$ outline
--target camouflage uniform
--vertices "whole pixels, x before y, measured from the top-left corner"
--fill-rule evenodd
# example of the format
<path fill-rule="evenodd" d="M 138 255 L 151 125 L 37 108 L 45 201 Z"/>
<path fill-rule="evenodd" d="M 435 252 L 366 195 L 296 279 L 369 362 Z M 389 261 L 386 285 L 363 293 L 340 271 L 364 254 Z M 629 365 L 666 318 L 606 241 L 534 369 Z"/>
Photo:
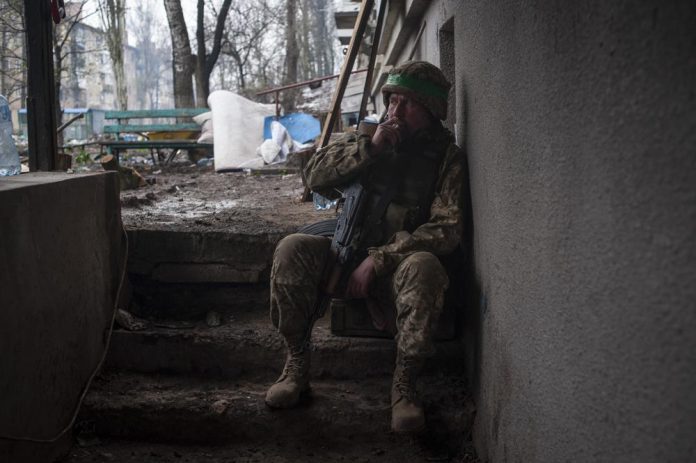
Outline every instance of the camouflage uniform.
<path fill-rule="evenodd" d="M 438 258 L 453 251 L 459 243 L 462 231 L 461 188 L 463 181 L 462 154 L 454 144 L 452 135 L 438 121 L 446 118 L 449 84 L 440 70 L 427 62 L 408 62 L 391 70 L 382 91 L 387 107 L 392 100 L 391 94 L 396 93 L 388 113 L 393 119 L 385 122 L 375 141 L 371 135 L 361 132 L 341 135 L 330 145 L 320 150 L 309 160 L 304 173 L 308 187 L 324 196 L 337 197 L 337 190 L 358 180 L 368 192 L 365 217 L 358 238 L 359 252 L 352 264 L 357 265 L 370 255 L 374 265 L 375 279 L 370 287 L 367 302 L 376 326 L 394 332 L 397 343 L 397 356 L 391 391 L 392 411 L 392 429 L 396 432 L 416 432 L 425 425 L 424 412 L 415 391 L 416 379 L 425 358 L 433 352 L 432 338 L 436 323 L 443 308 L 444 294 L 449 284 L 448 276 Z M 330 240 L 323 237 L 295 234 L 282 239 L 276 248 L 271 275 L 271 320 L 286 340 L 288 352 L 284 369 L 279 379 L 267 390 L 265 402 L 273 408 L 288 408 L 296 405 L 301 394 L 309 389 L 310 350 L 304 344 L 329 258 Z M 411 126 L 402 136 L 395 136 L 402 121 Z M 365 282 L 363 272 L 358 281 Z"/>
<path fill-rule="evenodd" d="M 399 352 L 408 357 L 423 357 L 432 353 L 432 334 L 442 309 L 445 292 L 449 283 L 447 274 L 436 256 L 448 254 L 459 244 L 462 228 L 461 199 L 462 159 L 460 150 L 453 144 L 451 134 L 442 127 L 415 134 L 406 146 L 371 158 L 367 152 L 370 135 L 346 134 L 313 156 L 305 170 L 308 187 L 326 196 L 336 196 L 334 189 L 360 178 L 371 193 L 370 205 L 378 201 L 380 188 L 399 168 L 408 152 L 426 149 L 439 155 L 438 162 L 431 163 L 435 174 L 428 203 L 424 209 L 422 198 L 413 198 L 414 185 L 423 175 L 421 163 L 412 166 L 417 172 L 400 171 L 405 174 L 383 216 L 367 237 L 367 253 L 373 257 L 377 279 L 370 295 L 369 305 L 375 318 L 386 315 L 378 324 L 395 332 Z M 296 340 L 302 338 L 318 295 L 318 289 L 327 259 L 330 242 L 327 238 L 295 234 L 284 238 L 276 248 L 271 277 L 271 316 L 273 323 L 287 339 Z M 374 311 L 376 305 L 383 310 Z"/>

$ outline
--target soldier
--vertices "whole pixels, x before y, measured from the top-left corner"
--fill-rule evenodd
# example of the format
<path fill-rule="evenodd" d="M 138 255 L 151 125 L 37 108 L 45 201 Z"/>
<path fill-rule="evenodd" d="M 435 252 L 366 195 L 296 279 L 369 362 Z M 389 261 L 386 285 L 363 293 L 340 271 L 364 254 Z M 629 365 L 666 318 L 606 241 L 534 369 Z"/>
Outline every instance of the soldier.
<path fill-rule="evenodd" d="M 312 190 L 329 197 L 336 196 L 334 190 L 359 179 L 369 192 L 363 239 L 365 252 L 350 275 L 344 293 L 346 298 L 365 298 L 376 326 L 394 333 L 397 347 L 397 357 L 391 392 L 392 428 L 395 432 L 414 432 L 422 429 L 425 423 L 423 409 L 416 395 L 415 381 L 425 359 L 434 352 L 432 337 L 441 311 L 449 279 L 438 257 L 452 252 L 458 245 L 462 231 L 461 195 L 462 175 L 462 154 L 453 141 L 453 136 L 439 121 L 446 119 L 449 83 L 437 67 L 427 62 L 413 61 L 393 68 L 381 90 L 387 110 L 386 119 L 378 125 L 373 135 L 362 130 L 343 135 L 313 156 L 305 170 L 307 184 Z M 285 339 L 288 352 L 284 369 L 278 381 L 268 389 L 265 400 L 271 408 L 287 408 L 295 406 L 303 393 L 309 390 L 310 349 L 307 344 L 309 326 L 328 256 L 330 240 L 325 237 L 295 234 L 282 239 L 275 250 L 271 278 L 271 320 Z"/>

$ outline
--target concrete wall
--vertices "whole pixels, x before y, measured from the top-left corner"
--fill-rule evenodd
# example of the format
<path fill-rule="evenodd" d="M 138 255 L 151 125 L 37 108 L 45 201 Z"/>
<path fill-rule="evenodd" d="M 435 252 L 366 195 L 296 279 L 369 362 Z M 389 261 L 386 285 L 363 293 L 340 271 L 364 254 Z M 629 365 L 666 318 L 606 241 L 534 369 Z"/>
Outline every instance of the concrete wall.
<path fill-rule="evenodd" d="M 474 438 L 483 459 L 518 462 L 603 461 L 611 462 L 694 461 L 696 450 L 696 283 L 696 4 L 692 1 L 563 2 L 466 0 L 461 2 L 434 2 L 433 8 L 451 8 L 455 13 L 458 134 L 468 153 L 472 201 L 474 295 L 479 307 L 468 315 L 477 328 L 469 332 L 478 411 Z"/>
<path fill-rule="evenodd" d="M 0 461 L 52 461 L 57 449 L 55 443 L 38 444 L 23 439 L 51 440 L 69 425 L 86 383 L 102 356 L 111 322 L 124 251 L 121 245 L 121 227 L 117 177 L 112 173 L 82 175 L 59 173 L 34 173 L 11 177 L 0 177 L 0 353 Z M 67 438 L 57 442 L 70 444 L 71 434 L 67 433 Z"/>

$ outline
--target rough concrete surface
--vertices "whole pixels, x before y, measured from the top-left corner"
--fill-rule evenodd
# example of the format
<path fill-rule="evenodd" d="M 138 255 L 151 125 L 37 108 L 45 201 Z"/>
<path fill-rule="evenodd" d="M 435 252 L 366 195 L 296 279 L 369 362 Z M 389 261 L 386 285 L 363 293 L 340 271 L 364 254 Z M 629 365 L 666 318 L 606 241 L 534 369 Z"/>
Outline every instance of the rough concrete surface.
<path fill-rule="evenodd" d="M 391 435 L 381 439 L 371 439 L 362 441 L 362 445 L 356 445 L 355 439 L 336 436 L 329 441 L 318 442 L 306 439 L 296 439 L 288 442 L 277 438 L 263 445 L 255 444 L 219 445 L 215 446 L 143 443 L 110 439 L 91 446 L 74 448 L 65 463 L 112 462 L 140 463 L 147 461 L 155 461 L 165 463 L 193 462 L 220 463 L 342 463 L 350 462 L 363 463 L 410 463 L 446 461 L 454 463 L 475 463 L 479 462 L 470 446 L 464 446 L 451 459 L 438 447 L 434 447 L 422 439 L 412 439 Z"/>
<path fill-rule="evenodd" d="M 244 449 L 255 448 L 258 456 L 265 454 L 288 458 L 294 453 L 293 446 L 305 441 L 304 448 L 325 453 L 329 450 L 336 452 L 332 458 L 338 458 L 338 447 L 352 441 L 352 449 L 348 451 L 368 459 L 371 455 L 373 446 L 384 446 L 398 456 L 411 455 L 407 461 L 424 461 L 428 458 L 448 461 L 459 454 L 473 418 L 473 406 L 465 391 L 463 377 L 426 376 L 421 382 L 429 427 L 429 432 L 413 438 L 398 438 L 389 431 L 390 413 L 389 395 L 390 381 L 388 377 L 356 380 L 330 381 L 314 380 L 311 392 L 297 408 L 289 410 L 271 410 L 263 402 L 266 383 L 241 379 L 231 381 L 152 375 L 117 373 L 98 379 L 83 408 L 78 426 L 82 433 L 77 439 L 84 442 L 92 433 L 161 442 L 196 445 L 235 444 Z M 376 454 L 386 461 L 397 461 L 385 450 Z M 74 449 L 74 456 L 85 450 Z M 179 452 L 191 452 L 190 447 Z M 186 424 L 172 427 L 172 423 Z"/>
<path fill-rule="evenodd" d="M 83 175 L 59 173 L 33 173 L 12 177 L 0 177 L 0 329 L 0 452 L 10 462 L 23 460 L 15 452 L 25 455 L 25 461 L 35 461 L 48 454 L 50 445 L 36 445 L 37 454 L 30 458 L 32 444 L 5 441 L 5 437 L 50 440 L 67 428 L 78 406 L 78 400 L 88 380 L 100 361 L 106 346 L 105 334 L 110 326 L 124 253 L 121 244 L 122 232 L 119 213 L 117 177 L 110 173 Z"/>
<path fill-rule="evenodd" d="M 468 155 L 471 183 L 476 288 L 480 291 L 478 345 L 474 353 L 478 411 L 475 435 L 482 458 L 492 461 L 602 461 L 613 462 L 694 461 L 696 447 L 693 432 L 696 421 L 696 286 L 692 283 L 696 270 L 696 113 L 696 3 L 689 1 L 591 2 L 575 3 L 470 0 L 450 9 L 455 15 L 458 127 Z"/>
<path fill-rule="evenodd" d="M 106 366 L 111 369 L 145 372 L 165 372 L 188 375 L 202 375 L 213 378 L 236 378 L 250 373 L 268 380 L 275 379 L 283 367 L 285 348 L 281 337 L 272 326 L 266 311 L 236 309 L 221 314 L 222 326 L 210 327 L 202 320 L 186 323 L 154 321 L 149 328 L 139 331 L 114 330 Z M 350 337 L 340 337 L 331 335 L 327 315 L 316 324 L 312 338 L 312 374 L 317 377 L 350 378 L 389 376 L 393 372 L 395 357 L 395 343 L 389 339 Z M 432 373 L 463 374 L 463 344 L 458 340 L 436 342 L 437 353 L 428 361 L 426 371 Z"/>

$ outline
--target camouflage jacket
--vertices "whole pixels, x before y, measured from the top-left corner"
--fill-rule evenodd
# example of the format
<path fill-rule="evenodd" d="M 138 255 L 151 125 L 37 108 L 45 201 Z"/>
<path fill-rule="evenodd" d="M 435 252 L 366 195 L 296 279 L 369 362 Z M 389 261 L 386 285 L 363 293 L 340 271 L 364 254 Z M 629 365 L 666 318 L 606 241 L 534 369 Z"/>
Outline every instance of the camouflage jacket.
<path fill-rule="evenodd" d="M 370 192 L 369 205 L 374 206 L 385 184 L 395 175 L 402 177 L 396 184 L 396 191 L 385 212 L 366 241 L 367 253 L 373 257 L 377 276 L 381 277 L 394 271 L 401 261 L 413 253 L 427 251 L 439 256 L 451 253 L 460 242 L 462 231 L 462 209 L 463 159 L 461 150 L 454 144 L 452 134 L 440 126 L 434 130 L 424 131 L 414 135 L 406 144 L 371 157 L 368 150 L 371 140 L 369 135 L 353 133 L 344 134 L 312 156 L 304 171 L 307 184 L 312 190 L 328 197 L 337 197 L 337 189 L 359 179 Z M 423 178 L 428 178 L 427 171 L 433 171 L 429 181 Z"/>

